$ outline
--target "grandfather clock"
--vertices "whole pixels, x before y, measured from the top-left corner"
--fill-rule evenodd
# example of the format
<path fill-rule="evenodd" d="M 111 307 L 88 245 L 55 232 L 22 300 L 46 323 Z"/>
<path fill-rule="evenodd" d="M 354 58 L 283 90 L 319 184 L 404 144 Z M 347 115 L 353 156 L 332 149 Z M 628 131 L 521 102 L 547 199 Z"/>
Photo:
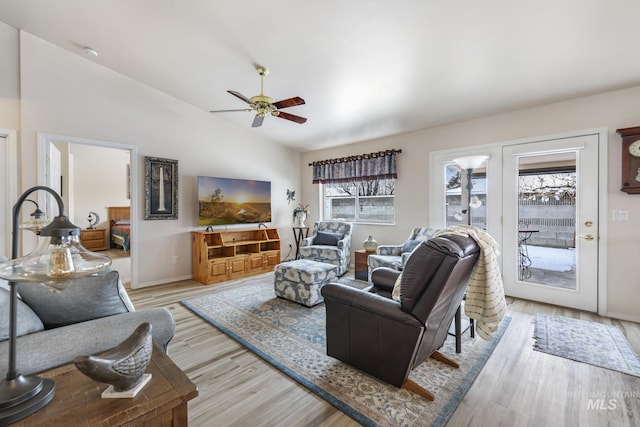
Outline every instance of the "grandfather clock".
<path fill-rule="evenodd" d="M 622 159 L 621 163 L 622 183 L 621 191 L 631 194 L 640 194 L 640 126 L 636 127 L 622 128 L 616 131 L 622 138 Z"/>

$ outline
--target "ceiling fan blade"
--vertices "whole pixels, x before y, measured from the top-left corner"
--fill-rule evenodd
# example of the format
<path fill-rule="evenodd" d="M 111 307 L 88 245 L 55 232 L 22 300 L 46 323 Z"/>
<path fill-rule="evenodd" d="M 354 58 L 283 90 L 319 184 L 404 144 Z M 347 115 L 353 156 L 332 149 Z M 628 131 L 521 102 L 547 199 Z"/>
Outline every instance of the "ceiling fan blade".
<path fill-rule="evenodd" d="M 249 104 L 253 103 L 251 101 L 251 100 L 240 93 L 236 91 L 228 90 L 227 92 L 235 96 L 245 102 Z"/>
<path fill-rule="evenodd" d="M 285 112 L 279 111 L 276 117 L 282 118 L 288 120 L 301 124 L 305 123 L 307 120 L 307 118 L 291 114 Z"/>
<path fill-rule="evenodd" d="M 279 109 L 286 108 L 294 106 L 301 105 L 305 104 L 305 100 L 299 97 L 295 97 L 287 99 L 283 100 L 273 103 L 274 106 Z"/>
<path fill-rule="evenodd" d="M 238 112 L 242 111 L 244 112 L 251 111 L 251 109 L 230 109 L 226 110 L 213 110 L 208 112 L 212 113 L 229 112 Z"/>
<path fill-rule="evenodd" d="M 264 115 L 256 114 L 256 115 L 254 118 L 252 125 L 252 127 L 259 127 L 261 126 L 263 122 L 265 117 Z"/>

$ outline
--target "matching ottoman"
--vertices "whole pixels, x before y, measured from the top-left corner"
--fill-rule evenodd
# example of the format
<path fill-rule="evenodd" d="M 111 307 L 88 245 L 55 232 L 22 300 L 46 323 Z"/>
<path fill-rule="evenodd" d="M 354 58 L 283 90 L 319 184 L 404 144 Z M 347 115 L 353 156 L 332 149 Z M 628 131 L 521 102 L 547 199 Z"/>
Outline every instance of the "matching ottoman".
<path fill-rule="evenodd" d="M 320 291 L 323 286 L 337 278 L 337 266 L 331 264 L 302 259 L 281 263 L 275 267 L 274 291 L 276 296 L 280 297 L 311 307 L 323 301 Z"/>

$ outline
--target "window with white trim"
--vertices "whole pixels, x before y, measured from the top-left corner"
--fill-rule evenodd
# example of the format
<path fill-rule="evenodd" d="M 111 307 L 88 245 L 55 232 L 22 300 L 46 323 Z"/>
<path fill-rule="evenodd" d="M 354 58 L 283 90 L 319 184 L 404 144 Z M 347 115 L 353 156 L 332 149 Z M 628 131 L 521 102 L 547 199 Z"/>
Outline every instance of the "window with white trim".
<path fill-rule="evenodd" d="M 350 222 L 392 224 L 395 220 L 395 178 L 387 179 L 374 179 L 355 182 L 347 182 L 322 184 L 324 213 L 324 220 L 345 220 Z"/>

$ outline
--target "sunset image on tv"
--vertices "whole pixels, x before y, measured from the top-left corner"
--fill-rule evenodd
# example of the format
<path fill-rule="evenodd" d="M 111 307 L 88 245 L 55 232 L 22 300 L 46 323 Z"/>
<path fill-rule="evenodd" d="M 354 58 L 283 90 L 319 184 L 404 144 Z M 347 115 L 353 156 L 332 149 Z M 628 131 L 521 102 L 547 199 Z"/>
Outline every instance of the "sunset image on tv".
<path fill-rule="evenodd" d="M 267 181 L 248 180 L 213 177 L 199 176 L 198 180 L 199 226 L 206 226 L 255 223 L 266 223 L 271 221 L 271 183 Z"/>

